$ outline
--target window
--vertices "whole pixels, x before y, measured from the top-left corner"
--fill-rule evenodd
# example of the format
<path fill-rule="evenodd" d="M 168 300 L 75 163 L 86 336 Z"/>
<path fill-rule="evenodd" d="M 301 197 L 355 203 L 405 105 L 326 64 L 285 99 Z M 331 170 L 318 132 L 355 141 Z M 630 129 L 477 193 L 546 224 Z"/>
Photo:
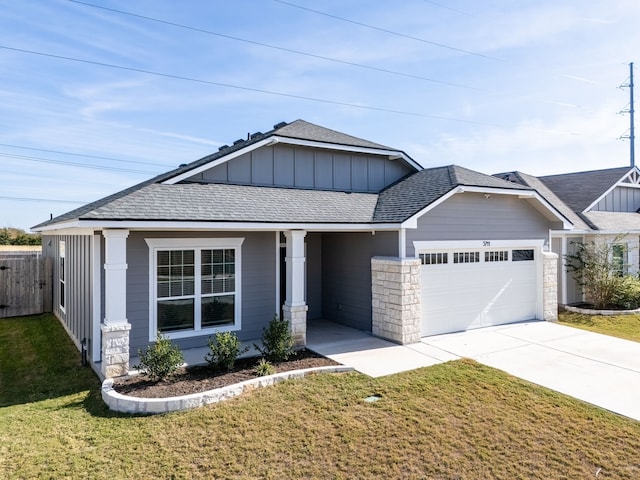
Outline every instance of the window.
<path fill-rule="evenodd" d="M 65 260 L 66 256 L 66 246 L 65 241 L 59 241 L 59 266 L 58 271 L 59 275 L 59 304 L 60 308 L 64 313 L 66 306 L 65 308 L 66 288 L 66 264 Z"/>
<path fill-rule="evenodd" d="M 240 245 L 244 239 L 145 239 L 150 248 L 151 280 L 150 310 L 151 316 L 150 339 L 154 339 L 158 332 L 177 338 L 195 335 L 202 335 L 222 330 L 236 330 L 240 328 Z"/>
<path fill-rule="evenodd" d="M 421 259 L 421 264 L 426 265 L 440 264 L 444 264 L 448 263 L 448 255 L 445 251 L 444 253 L 431 253 L 419 254 L 419 258 Z"/>
<path fill-rule="evenodd" d="M 627 274 L 627 250 L 625 244 L 612 244 L 612 272 L 618 276 L 623 276 Z"/>
<path fill-rule="evenodd" d="M 453 263 L 478 263 L 480 260 L 480 252 L 454 252 L 453 255 Z"/>
<path fill-rule="evenodd" d="M 501 262 L 508 261 L 508 251 L 504 250 L 506 251 L 486 251 L 484 261 L 487 262 Z"/>
<path fill-rule="evenodd" d="M 516 262 L 517 261 L 534 261 L 534 249 L 513 249 L 512 252 L 512 261 Z"/>

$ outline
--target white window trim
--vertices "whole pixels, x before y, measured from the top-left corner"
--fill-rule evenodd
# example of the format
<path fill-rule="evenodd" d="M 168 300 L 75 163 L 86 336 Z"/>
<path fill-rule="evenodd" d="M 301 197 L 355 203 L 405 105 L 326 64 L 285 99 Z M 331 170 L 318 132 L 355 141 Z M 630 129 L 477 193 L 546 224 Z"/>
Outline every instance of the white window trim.
<path fill-rule="evenodd" d="M 66 240 L 59 240 L 58 263 L 58 283 L 59 281 L 58 290 L 58 305 L 62 313 L 66 313 L 67 297 L 67 291 L 68 293 L 67 284 L 67 271 L 68 273 L 66 254 Z M 61 268 L 60 264 L 60 260 L 64 260 L 62 268 Z M 62 292 L 60 292 L 60 285 L 63 285 L 64 287 Z"/>
<path fill-rule="evenodd" d="M 163 250 L 171 250 L 232 249 L 236 250 L 235 261 L 235 301 L 234 306 L 235 312 L 235 324 L 226 326 L 203 328 L 185 331 L 165 332 L 164 335 L 171 339 L 180 339 L 214 334 L 218 332 L 235 331 L 241 330 L 241 299 L 242 283 L 241 275 L 242 269 L 241 256 L 241 248 L 244 238 L 144 238 L 149 248 L 149 341 L 155 341 L 158 333 L 157 324 L 157 252 Z"/>

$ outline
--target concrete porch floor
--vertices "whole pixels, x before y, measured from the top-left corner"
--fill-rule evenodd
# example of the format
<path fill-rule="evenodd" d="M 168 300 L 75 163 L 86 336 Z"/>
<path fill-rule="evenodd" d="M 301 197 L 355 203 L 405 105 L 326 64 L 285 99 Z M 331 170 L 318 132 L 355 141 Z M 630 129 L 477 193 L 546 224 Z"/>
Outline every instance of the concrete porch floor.
<path fill-rule="evenodd" d="M 408 345 L 399 345 L 373 336 L 369 333 L 358 330 L 326 320 L 310 320 L 307 324 L 307 348 L 343 364 L 352 367 L 358 371 L 372 377 L 378 377 L 429 366 L 461 358 L 444 350 L 421 342 Z"/>

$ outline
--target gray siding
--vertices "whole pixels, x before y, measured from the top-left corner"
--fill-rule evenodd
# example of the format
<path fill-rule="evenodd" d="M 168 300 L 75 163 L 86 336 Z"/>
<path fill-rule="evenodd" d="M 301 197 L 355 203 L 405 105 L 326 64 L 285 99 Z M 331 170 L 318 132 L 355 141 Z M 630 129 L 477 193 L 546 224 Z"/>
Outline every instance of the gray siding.
<path fill-rule="evenodd" d="M 640 189 L 618 186 L 608 194 L 591 209 L 594 211 L 625 212 L 636 212 L 640 207 Z"/>
<path fill-rule="evenodd" d="M 526 201 L 513 196 L 501 195 L 491 195 L 489 199 L 478 193 L 462 193 L 453 196 L 418 219 L 418 228 L 406 230 L 406 256 L 411 257 L 416 256 L 412 241 L 457 240 L 504 240 L 527 239 L 548 239 L 551 224 Z"/>
<path fill-rule="evenodd" d="M 43 240 L 43 256 L 50 258 L 52 262 L 53 292 L 53 312 L 64 325 L 67 331 L 78 348 L 82 339 L 87 339 L 87 346 L 90 353 L 93 341 L 91 326 L 93 294 L 92 289 L 93 284 L 91 267 L 92 263 L 92 236 L 70 236 L 44 235 Z M 65 241 L 65 306 L 64 311 L 60 305 L 60 276 L 59 247 L 60 241 Z"/>
<path fill-rule="evenodd" d="M 230 183 L 252 185 L 364 192 L 377 192 L 413 171 L 401 160 L 389 160 L 386 156 L 355 154 L 345 152 L 280 145 L 263 147 L 207 170 L 190 178 L 190 181 L 218 183 Z"/>
<path fill-rule="evenodd" d="M 374 235 L 368 233 L 326 233 L 322 235 L 322 308 L 323 318 L 365 331 L 371 331 L 372 319 L 371 268 L 371 257 L 376 256 L 397 256 L 398 250 L 398 236 L 396 232 L 378 232 Z"/>
<path fill-rule="evenodd" d="M 322 234 L 318 233 L 308 233 L 305 238 L 306 244 L 306 301 L 308 306 L 307 319 L 317 319 L 322 318 Z M 285 275 L 285 272 L 280 273 Z"/>
<path fill-rule="evenodd" d="M 241 247 L 242 269 L 242 298 L 241 315 L 242 329 L 236 333 L 241 340 L 248 340 L 260 338 L 263 329 L 276 312 L 275 283 L 276 262 L 275 237 L 274 232 L 201 232 L 197 233 L 131 232 L 127 242 L 127 317 L 132 326 L 130 334 L 130 347 L 131 355 L 136 355 L 138 349 L 146 347 L 149 343 L 149 326 L 151 320 L 149 314 L 149 250 L 144 238 L 185 238 L 204 237 L 211 238 L 240 237 L 245 239 Z M 182 348 L 202 347 L 207 345 L 208 334 L 174 341 Z"/>

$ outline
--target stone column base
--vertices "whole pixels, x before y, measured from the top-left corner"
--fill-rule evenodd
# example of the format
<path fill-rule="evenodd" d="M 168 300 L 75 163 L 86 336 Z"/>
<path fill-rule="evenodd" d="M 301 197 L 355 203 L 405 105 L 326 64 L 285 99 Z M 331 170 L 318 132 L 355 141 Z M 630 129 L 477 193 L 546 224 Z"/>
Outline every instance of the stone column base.
<path fill-rule="evenodd" d="M 110 378 L 129 374 L 129 360 L 130 356 L 129 347 L 129 332 L 132 324 L 126 323 L 110 325 L 105 324 L 101 325 L 102 337 L 102 353 L 101 372 L 105 378 Z"/>
<path fill-rule="evenodd" d="M 400 344 L 405 344 L 419 342 L 421 335 L 421 307 L 420 260 L 415 258 L 375 257 L 371 259 L 372 279 L 372 334 Z"/>
<path fill-rule="evenodd" d="M 306 345 L 307 315 L 308 305 L 294 306 L 290 306 L 285 303 L 283 306 L 283 319 L 289 322 L 292 335 L 294 339 L 294 346 L 299 347 Z"/>
<path fill-rule="evenodd" d="M 543 258 L 543 319 L 546 321 L 552 321 L 554 322 L 558 320 L 558 298 L 557 293 L 558 271 L 558 254 L 551 252 L 542 252 Z"/>

